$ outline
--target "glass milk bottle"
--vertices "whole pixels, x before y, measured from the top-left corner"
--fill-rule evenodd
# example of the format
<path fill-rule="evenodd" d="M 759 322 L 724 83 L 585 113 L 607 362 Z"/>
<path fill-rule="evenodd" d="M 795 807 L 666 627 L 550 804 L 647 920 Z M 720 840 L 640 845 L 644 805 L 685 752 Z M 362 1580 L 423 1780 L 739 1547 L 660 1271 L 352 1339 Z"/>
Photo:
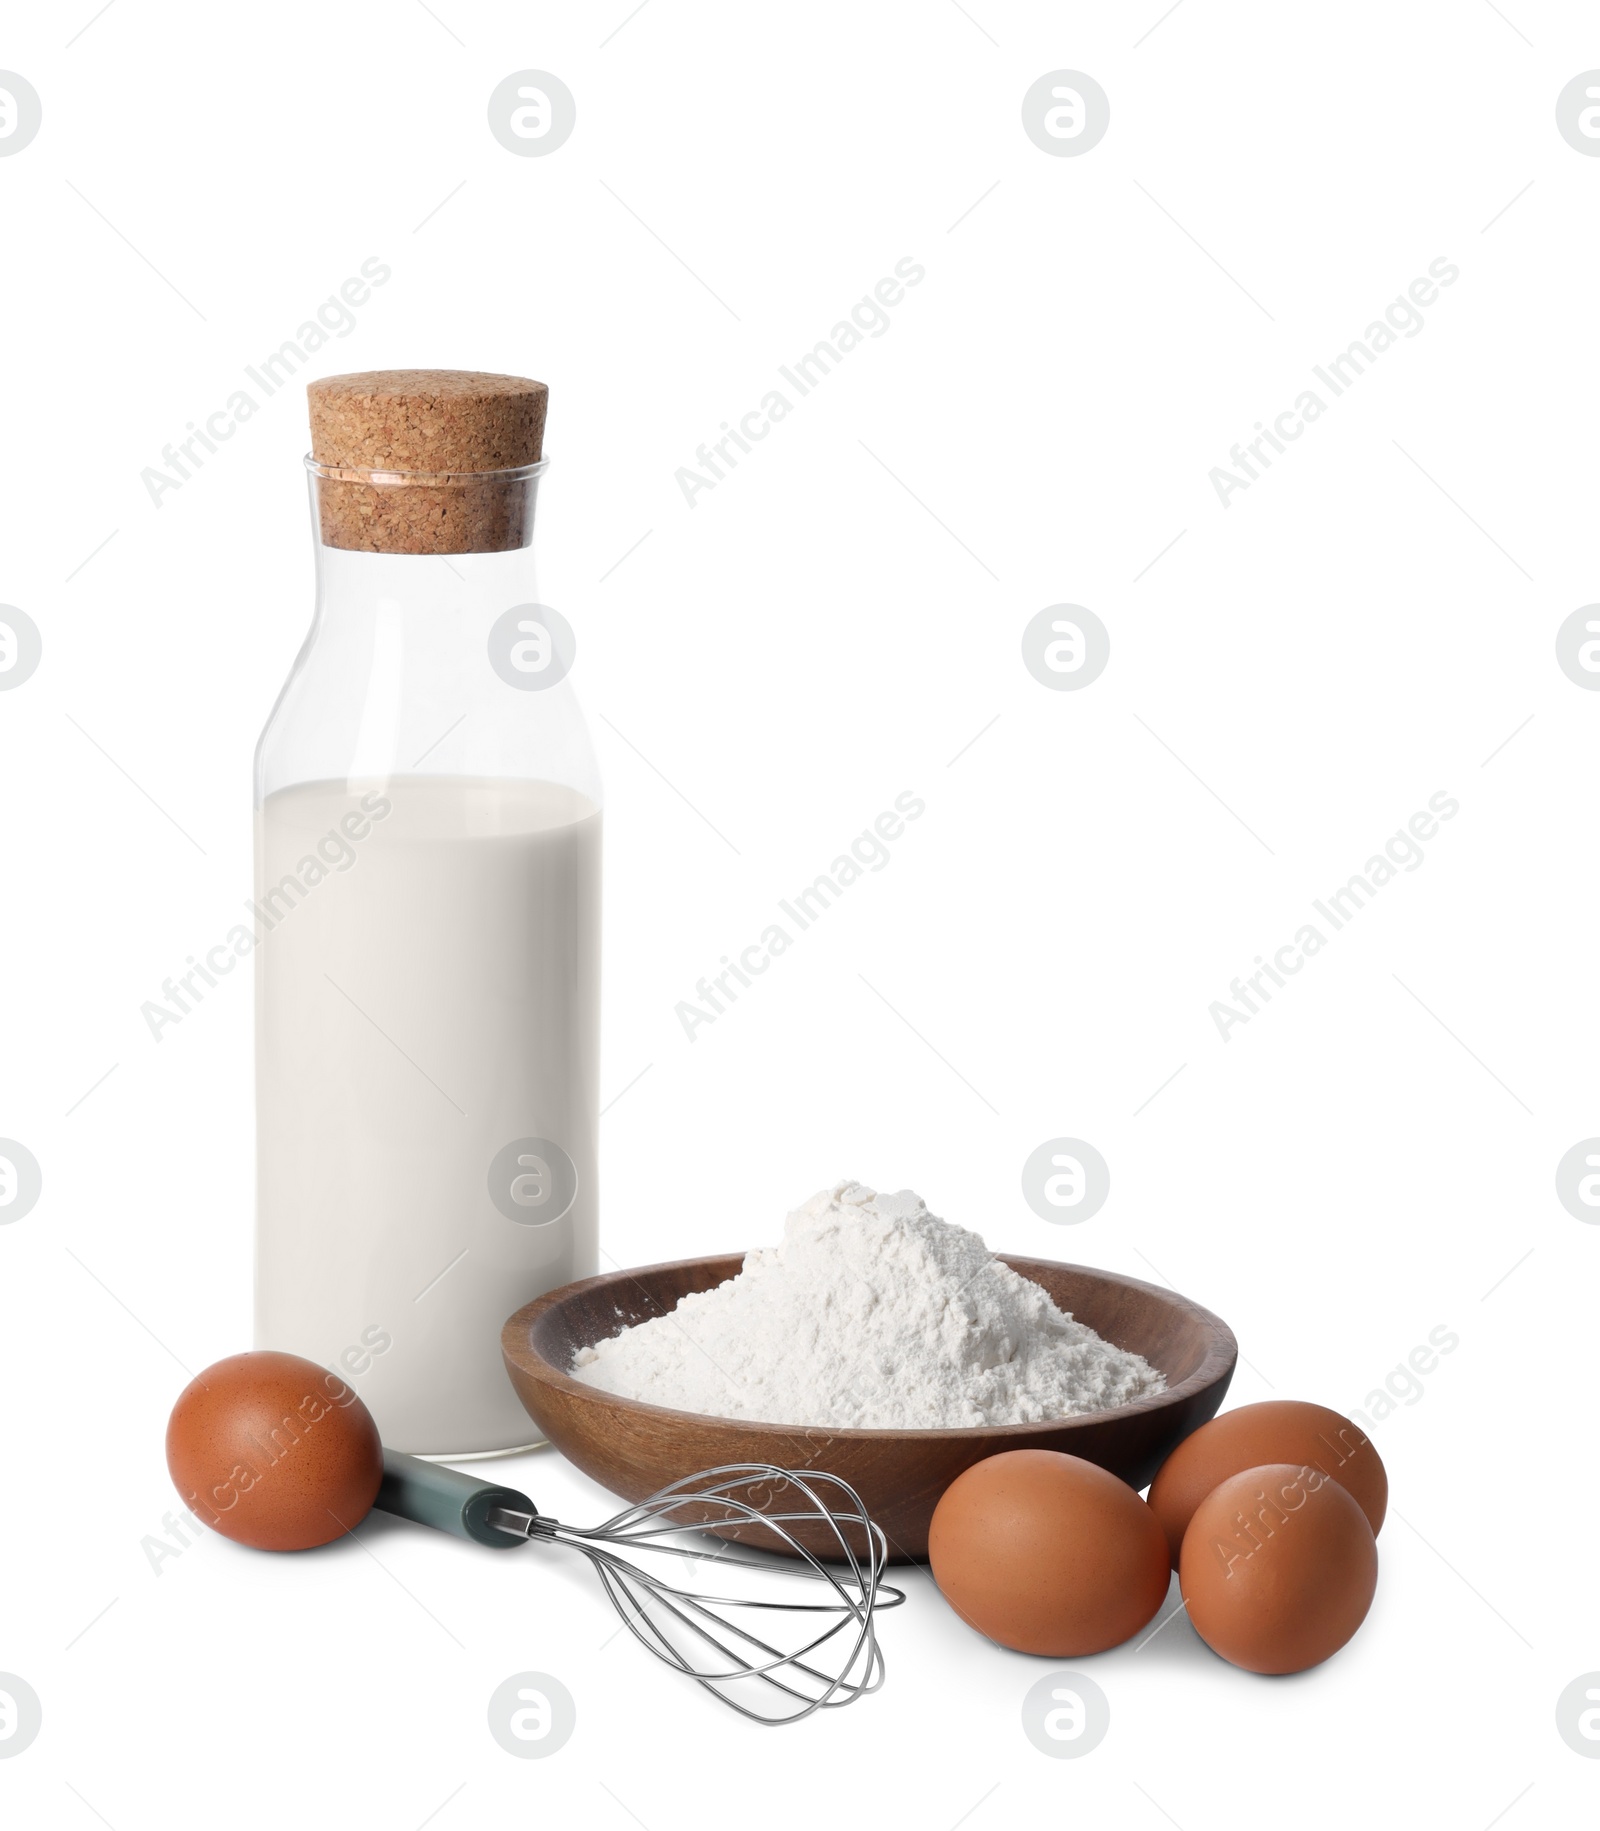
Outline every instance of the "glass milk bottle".
<path fill-rule="evenodd" d="M 531 554 L 547 389 L 533 380 L 447 371 L 392 371 L 313 382 L 310 475 L 318 579 L 314 623 L 260 740 L 256 760 L 257 1160 L 256 1345 L 305 1355 L 342 1373 L 370 1407 L 390 1448 L 450 1458 L 507 1451 L 538 1437 L 505 1375 L 498 1341 L 503 1320 L 534 1295 L 597 1270 L 597 1135 L 601 798 L 595 756 L 566 672 L 573 654 L 568 626 L 538 603 Z"/>

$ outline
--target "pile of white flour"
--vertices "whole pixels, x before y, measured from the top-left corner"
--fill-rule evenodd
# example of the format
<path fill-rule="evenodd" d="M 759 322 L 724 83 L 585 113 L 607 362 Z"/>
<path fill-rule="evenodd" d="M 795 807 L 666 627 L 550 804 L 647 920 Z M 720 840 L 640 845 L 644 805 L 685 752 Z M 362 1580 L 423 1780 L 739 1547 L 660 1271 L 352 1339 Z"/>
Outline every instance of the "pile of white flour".
<path fill-rule="evenodd" d="M 686 1296 L 671 1314 L 648 1320 L 579 1353 L 573 1377 L 616 1394 L 691 1412 L 802 1425 L 868 1428 L 932 1428 L 1033 1422 L 1107 1409 L 1165 1388 L 1165 1377 L 1136 1354 L 1118 1349 L 1056 1307 L 1045 1291 L 993 1258 L 979 1235 L 931 1215 L 915 1193 L 880 1194 L 850 1181 L 816 1195 L 787 1218 L 781 1245 L 748 1253 L 741 1274 L 709 1291 Z"/>

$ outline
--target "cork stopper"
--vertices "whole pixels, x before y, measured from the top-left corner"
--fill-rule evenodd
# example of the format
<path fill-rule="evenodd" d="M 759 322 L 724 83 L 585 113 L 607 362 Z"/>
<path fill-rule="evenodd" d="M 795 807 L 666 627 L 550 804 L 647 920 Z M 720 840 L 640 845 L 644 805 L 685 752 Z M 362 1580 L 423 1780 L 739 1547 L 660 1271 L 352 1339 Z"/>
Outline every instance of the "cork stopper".
<path fill-rule="evenodd" d="M 548 394 L 545 384 L 527 378 L 449 370 L 390 370 L 329 377 L 309 384 L 308 391 L 321 537 L 325 545 L 354 550 L 423 554 L 489 552 L 525 547 L 532 537 L 533 484 L 531 478 L 484 477 L 539 463 Z"/>

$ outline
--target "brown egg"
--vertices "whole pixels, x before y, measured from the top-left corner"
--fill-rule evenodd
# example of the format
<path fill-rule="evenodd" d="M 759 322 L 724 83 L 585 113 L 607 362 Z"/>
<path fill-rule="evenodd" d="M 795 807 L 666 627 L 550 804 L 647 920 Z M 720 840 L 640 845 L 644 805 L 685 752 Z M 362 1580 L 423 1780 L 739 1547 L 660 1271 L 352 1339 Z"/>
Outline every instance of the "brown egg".
<path fill-rule="evenodd" d="M 1263 1674 L 1298 1673 L 1327 1659 L 1350 1639 L 1365 1618 L 1375 1591 L 1378 1563 L 1374 1534 L 1362 1509 L 1345 1488 L 1310 1465 L 1274 1464 L 1241 1472 L 1222 1482 L 1197 1508 L 1185 1534 L 1180 1562 L 1180 1585 L 1192 1625 L 1211 1649 L 1235 1665 Z"/>
<path fill-rule="evenodd" d="M 1325 1407 L 1300 1401 L 1267 1401 L 1229 1411 L 1200 1427 L 1177 1447 L 1162 1466 L 1149 1490 L 1149 1503 L 1166 1532 L 1173 1568 L 1177 1567 L 1186 1528 L 1200 1502 L 1225 1479 L 1244 1470 L 1274 1463 L 1309 1464 L 1341 1483 L 1361 1505 L 1375 1534 L 1382 1528 L 1389 1486 L 1382 1462 L 1367 1436 L 1352 1421 Z"/>
<path fill-rule="evenodd" d="M 207 1524 L 230 1539 L 265 1550 L 299 1550 L 326 1543 L 362 1521 L 373 1505 L 382 1475 L 382 1450 L 377 1428 L 367 1408 L 345 1381 L 314 1362 L 284 1353 L 262 1351 L 231 1356 L 206 1369 L 182 1391 L 169 1420 L 165 1446 L 169 1470 L 183 1501 Z"/>
<path fill-rule="evenodd" d="M 1117 1477 L 1082 1459 L 1051 1451 L 1018 1449 L 980 1461 L 957 1478 L 941 1497 L 930 1524 L 929 1557 L 935 1579 L 946 1600 L 971 1627 L 1015 1651 L 1055 1656 L 1082 1656 L 1125 1642 L 1151 1619 L 1167 1594 L 1170 1572 L 1161 1527 L 1140 1496 Z"/>

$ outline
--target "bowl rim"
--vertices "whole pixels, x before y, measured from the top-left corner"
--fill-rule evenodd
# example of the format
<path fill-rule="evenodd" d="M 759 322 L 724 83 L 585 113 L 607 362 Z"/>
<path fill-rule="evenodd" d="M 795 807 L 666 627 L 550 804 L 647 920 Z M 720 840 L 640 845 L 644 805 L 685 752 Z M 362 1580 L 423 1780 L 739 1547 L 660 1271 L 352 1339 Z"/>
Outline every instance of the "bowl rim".
<path fill-rule="evenodd" d="M 746 1252 L 708 1254 L 601 1273 L 563 1285 L 519 1307 L 502 1326 L 501 1344 L 504 1360 L 530 1379 L 574 1398 L 649 1420 L 678 1421 L 805 1440 L 822 1431 L 833 1441 L 883 1444 L 908 1440 L 930 1443 L 970 1441 L 979 1436 L 1018 1440 L 1159 1413 L 1183 1403 L 1233 1374 L 1238 1360 L 1238 1342 L 1230 1326 L 1211 1310 L 1173 1289 L 1100 1267 L 999 1252 L 994 1257 L 1026 1278 L 1029 1266 L 1082 1274 L 1155 1297 L 1167 1307 L 1185 1312 L 1199 1322 L 1207 1344 L 1200 1363 L 1185 1379 L 1158 1392 L 1106 1410 L 1017 1424 L 873 1428 L 793 1424 L 688 1411 L 628 1398 L 576 1379 L 533 1348 L 532 1329 L 545 1313 L 587 1292 L 646 1277 L 730 1261 L 741 1267 Z"/>

